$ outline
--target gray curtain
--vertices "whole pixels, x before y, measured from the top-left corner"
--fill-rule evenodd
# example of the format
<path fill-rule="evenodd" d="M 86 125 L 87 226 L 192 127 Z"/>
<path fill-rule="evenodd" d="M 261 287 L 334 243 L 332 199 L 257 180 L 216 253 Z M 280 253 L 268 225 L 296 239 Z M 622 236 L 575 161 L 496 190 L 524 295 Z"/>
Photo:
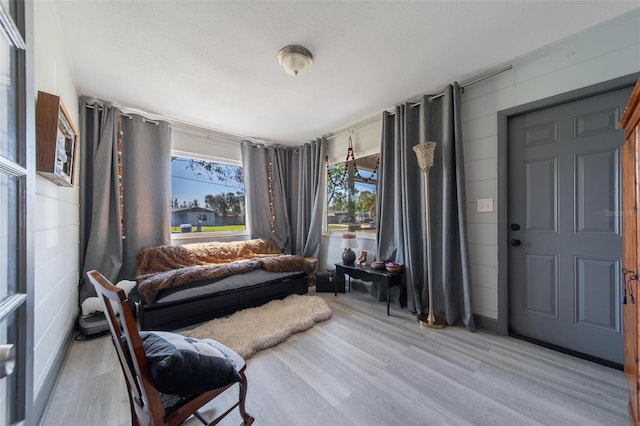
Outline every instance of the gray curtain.
<path fill-rule="evenodd" d="M 422 141 L 433 141 L 437 143 L 434 165 L 430 173 L 430 198 L 432 245 L 432 270 L 435 314 L 445 318 L 448 324 L 462 323 L 470 330 L 476 330 L 471 305 L 471 280 L 468 254 L 463 146 L 459 87 L 456 83 L 447 87 L 443 96 L 431 102 L 424 96 L 419 107 L 413 109 L 408 105 L 398 106 L 394 118 L 386 113 L 383 119 L 383 131 L 381 151 L 381 164 L 378 203 L 380 222 L 378 230 L 378 256 L 406 264 L 407 269 L 406 276 L 408 307 L 413 313 L 425 313 L 428 308 L 428 295 L 424 241 L 424 193 L 423 180 L 412 147 Z M 421 233 L 407 231 L 420 229 Z"/>
<path fill-rule="evenodd" d="M 120 279 L 135 279 L 137 265 L 136 254 L 145 247 L 170 244 L 171 151 L 171 132 L 169 124 L 163 121 L 149 121 L 138 115 L 131 115 L 131 119 L 122 119 L 123 141 L 123 170 L 125 239 L 123 240 L 124 256 Z"/>
<path fill-rule="evenodd" d="M 247 220 L 252 238 L 264 238 L 273 239 L 286 253 L 297 254 L 317 258 L 320 250 L 324 185 L 323 163 L 326 150 L 326 140 L 322 139 L 299 147 L 267 146 L 246 141 L 242 143 L 242 156 L 247 212 Z M 272 219 L 276 220 L 272 227 Z M 271 177 L 271 187 L 268 186 Z M 267 172 L 270 166 L 271 173 Z"/>
<path fill-rule="evenodd" d="M 79 295 L 81 303 L 87 297 L 96 295 L 92 286 L 86 282 L 86 272 L 93 269 L 100 271 L 111 281 L 116 281 L 122 268 L 123 255 L 120 207 L 118 185 L 118 137 L 121 112 L 111 105 L 85 98 L 80 98 L 80 139 L 81 143 L 79 171 L 80 177 L 80 227 L 81 285 Z"/>
<path fill-rule="evenodd" d="M 383 123 L 378 186 L 376 205 L 378 217 L 376 259 L 387 261 L 394 261 L 405 265 L 405 278 L 407 298 L 407 308 L 414 313 L 420 313 L 423 307 L 421 296 L 426 270 L 424 247 L 424 213 L 422 197 L 423 190 L 421 173 L 412 147 L 419 142 L 420 130 L 420 110 L 408 104 L 396 106 L 395 114 L 383 113 Z"/>
<path fill-rule="evenodd" d="M 80 302 L 96 293 L 93 287 L 85 280 L 86 272 L 95 268 L 112 281 L 135 278 L 137 252 L 143 247 L 170 243 L 169 215 L 170 199 L 170 128 L 166 122 L 153 123 L 137 115 L 125 116 L 116 108 L 106 103 L 86 98 L 80 98 L 80 139 L 82 143 L 80 162 L 80 185 L 81 221 L 80 228 L 82 273 L 80 291 Z M 122 175 L 124 208 L 121 204 L 118 171 L 118 133 L 122 129 Z M 124 210 L 124 222 L 120 213 Z"/>
<path fill-rule="evenodd" d="M 326 169 L 325 164 L 326 149 L 327 143 L 325 137 L 293 150 L 292 154 L 291 175 L 295 177 L 292 181 L 290 196 L 290 201 L 292 224 L 293 253 L 308 257 L 319 258 L 322 233 L 323 206 L 324 202 Z"/>
<path fill-rule="evenodd" d="M 280 184 L 281 180 L 278 174 L 281 168 L 279 164 L 274 165 L 274 148 L 245 141 L 241 145 L 243 171 L 245 186 L 246 214 L 246 220 L 250 230 L 251 238 L 273 239 L 286 252 L 288 241 L 289 226 L 287 213 L 281 201 L 276 204 L 275 200 L 283 198 L 281 187 L 277 189 L 273 187 Z M 271 189 L 274 201 L 273 212 L 276 217 L 272 218 L 271 201 L 269 185 L 270 174 L 268 170 L 270 162 L 272 167 L 271 178 Z M 276 221 L 272 230 L 272 219 Z"/>

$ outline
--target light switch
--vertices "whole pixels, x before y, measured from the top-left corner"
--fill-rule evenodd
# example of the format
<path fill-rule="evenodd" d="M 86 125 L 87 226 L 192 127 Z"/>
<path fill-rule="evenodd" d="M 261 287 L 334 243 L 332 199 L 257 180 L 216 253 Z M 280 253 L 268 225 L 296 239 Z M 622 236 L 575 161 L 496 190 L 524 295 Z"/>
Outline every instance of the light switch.
<path fill-rule="evenodd" d="M 494 203 L 492 198 L 488 198 L 490 199 L 477 199 L 477 212 L 493 212 L 494 210 Z"/>

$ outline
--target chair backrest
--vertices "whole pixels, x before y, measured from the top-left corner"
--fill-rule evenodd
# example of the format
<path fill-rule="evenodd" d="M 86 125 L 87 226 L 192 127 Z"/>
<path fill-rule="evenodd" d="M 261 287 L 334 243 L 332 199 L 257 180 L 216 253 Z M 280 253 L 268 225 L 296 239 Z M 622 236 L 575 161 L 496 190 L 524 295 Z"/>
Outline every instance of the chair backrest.
<path fill-rule="evenodd" d="M 115 286 L 101 274 L 96 271 L 90 271 L 86 274 L 96 290 L 104 308 L 104 313 L 108 323 L 113 341 L 126 381 L 130 400 L 133 424 L 164 424 L 165 409 L 162 403 L 160 392 L 154 386 L 147 364 L 147 360 L 134 316 L 124 290 Z"/>

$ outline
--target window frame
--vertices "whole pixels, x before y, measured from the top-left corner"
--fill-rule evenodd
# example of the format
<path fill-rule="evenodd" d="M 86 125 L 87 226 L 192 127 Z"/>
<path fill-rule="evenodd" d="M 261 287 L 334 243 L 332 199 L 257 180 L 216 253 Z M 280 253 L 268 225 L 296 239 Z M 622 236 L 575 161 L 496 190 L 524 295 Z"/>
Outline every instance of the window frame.
<path fill-rule="evenodd" d="M 327 188 L 328 190 L 328 181 L 327 166 L 338 164 L 347 162 L 341 158 L 331 161 L 331 157 L 324 165 L 325 171 L 324 175 L 325 183 L 325 190 L 323 195 L 324 199 L 323 206 L 323 229 L 322 234 L 326 237 L 338 237 L 342 235 L 342 232 L 334 231 L 336 232 L 331 232 L 328 227 L 328 211 L 329 209 Z M 358 232 L 357 235 L 359 239 L 370 240 L 376 241 L 377 230 L 376 232 Z M 361 158 L 376 155 L 380 156 L 380 150 L 366 150 L 360 155 L 355 158 L 357 164 L 359 158 Z M 378 191 L 379 168 L 378 170 L 376 180 L 376 198 Z M 345 230 L 344 232 L 349 232 Z"/>
<path fill-rule="evenodd" d="M 245 212 L 245 231 L 211 231 L 199 232 L 177 233 L 170 233 L 172 241 L 180 242 L 182 240 L 225 240 L 249 237 L 250 235 L 249 223 L 247 222 L 246 211 Z M 171 156 L 211 162 L 222 163 L 230 165 L 242 167 L 242 161 L 235 159 L 225 158 L 187 151 L 171 149 Z M 173 188 L 170 196 L 173 198 Z M 245 199 L 245 207 L 246 205 L 246 197 Z"/>
<path fill-rule="evenodd" d="M 8 81 L 15 90 L 15 104 L 12 109 L 15 114 L 15 158 L 0 153 L 0 168 L 3 175 L 16 179 L 17 184 L 13 199 L 9 199 L 6 208 L 15 209 L 11 214 L 15 214 L 16 226 L 13 230 L 15 257 L 7 266 L 7 273 L 13 273 L 15 277 L 13 293 L 0 299 L 0 323 L 11 321 L 16 332 L 15 339 L 3 343 L 13 343 L 15 350 L 15 366 L 12 375 L 5 378 L 6 392 L 3 396 L 9 396 L 0 423 L 8 421 L 12 424 L 34 424 L 43 410 L 40 395 L 34 396 L 33 368 L 34 364 L 34 249 L 34 211 L 36 187 L 35 180 L 35 103 L 33 45 L 24 35 L 33 33 L 33 3 L 15 0 L 0 2 L 0 35 L 14 51 L 15 68 L 10 72 L 15 72 L 15 79 Z"/>

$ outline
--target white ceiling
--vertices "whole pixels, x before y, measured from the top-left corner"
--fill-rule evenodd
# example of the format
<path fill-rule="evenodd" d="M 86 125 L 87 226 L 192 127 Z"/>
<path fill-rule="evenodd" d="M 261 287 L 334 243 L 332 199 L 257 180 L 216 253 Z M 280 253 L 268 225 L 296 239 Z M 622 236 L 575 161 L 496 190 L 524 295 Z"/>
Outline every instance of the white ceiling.
<path fill-rule="evenodd" d="M 266 141 L 297 145 L 348 126 L 395 104 L 439 89 L 449 82 L 460 81 L 500 65 L 542 46 L 639 7 L 638 1 L 381 1 L 375 2 L 353 1 L 82 1 L 54 0 L 66 40 L 68 59 L 78 93 L 114 102 L 119 105 L 225 132 Z M 277 63 L 276 56 L 279 49 L 288 44 L 300 44 L 312 51 L 315 61 L 308 73 L 298 77 L 286 74 Z"/>

